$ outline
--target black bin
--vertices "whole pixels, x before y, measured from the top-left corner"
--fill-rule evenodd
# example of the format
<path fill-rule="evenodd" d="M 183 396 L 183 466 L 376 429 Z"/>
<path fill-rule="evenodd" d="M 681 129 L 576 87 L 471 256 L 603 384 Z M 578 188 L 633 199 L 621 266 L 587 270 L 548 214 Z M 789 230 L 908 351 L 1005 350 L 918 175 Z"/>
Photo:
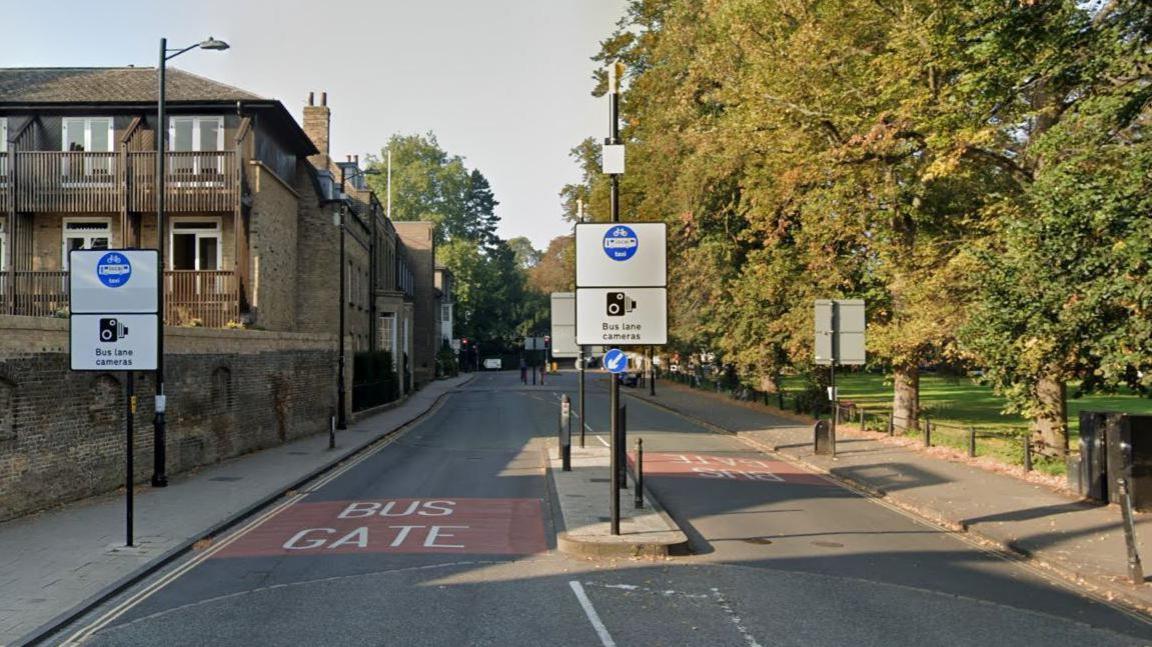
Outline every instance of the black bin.
<path fill-rule="evenodd" d="M 1119 489 L 1116 485 L 1120 477 L 1128 480 L 1134 507 L 1141 511 L 1152 510 L 1152 415 L 1140 415 L 1108 412 L 1105 416 L 1105 438 L 1107 462 L 1107 499 L 1114 503 L 1120 503 Z"/>
<path fill-rule="evenodd" d="M 1070 466 L 1068 471 L 1069 483 L 1077 493 L 1089 499 L 1100 502 L 1108 502 L 1109 490 L 1107 479 L 1106 428 L 1106 413 L 1082 411 L 1079 416 L 1079 464 Z"/>

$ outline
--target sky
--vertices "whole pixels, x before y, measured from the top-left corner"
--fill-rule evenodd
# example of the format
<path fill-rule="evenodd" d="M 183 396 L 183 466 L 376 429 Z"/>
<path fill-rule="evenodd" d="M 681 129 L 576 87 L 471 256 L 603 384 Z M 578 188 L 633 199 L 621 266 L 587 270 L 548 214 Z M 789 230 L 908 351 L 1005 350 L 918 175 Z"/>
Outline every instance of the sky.
<path fill-rule="evenodd" d="M 327 91 L 332 112 L 332 156 L 378 154 L 391 134 L 434 132 L 443 148 L 488 176 L 499 204 L 501 237 L 527 236 L 542 250 L 551 238 L 571 231 L 561 218 L 559 188 L 580 178 L 578 168 L 567 152 L 587 136 L 604 137 L 607 123 L 606 100 L 591 97 L 593 56 L 623 14 L 627 0 L 346 0 L 342 2 L 287 0 L 159 0 L 54 0 L 51 20 L 39 3 L 0 0 L 4 23 L 21 27 L 5 30 L 0 67 L 156 65 L 160 37 L 179 48 L 213 36 L 232 45 L 226 52 L 191 50 L 168 64 L 281 101 L 298 120 L 309 92 Z"/>

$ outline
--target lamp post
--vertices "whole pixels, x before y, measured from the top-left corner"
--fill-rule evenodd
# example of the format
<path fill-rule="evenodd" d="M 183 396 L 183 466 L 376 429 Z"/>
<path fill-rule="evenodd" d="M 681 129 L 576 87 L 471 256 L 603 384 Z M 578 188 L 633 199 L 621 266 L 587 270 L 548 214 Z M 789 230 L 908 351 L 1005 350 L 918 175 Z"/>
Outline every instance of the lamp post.
<path fill-rule="evenodd" d="M 157 367 L 155 373 L 154 461 L 154 468 L 151 483 L 154 487 L 167 487 L 166 462 L 166 398 L 164 390 L 164 319 L 166 283 L 163 279 L 165 266 L 165 193 L 164 188 L 166 142 L 167 128 L 165 121 L 166 79 L 166 62 L 192 49 L 199 49 L 219 51 L 228 49 L 230 45 L 211 36 L 204 41 L 182 48 L 168 48 L 166 38 L 160 38 L 158 69 L 158 94 L 157 113 L 155 197 L 156 201 L 158 264 L 157 272 L 161 279 L 158 283 L 157 352 Z"/>
<path fill-rule="evenodd" d="M 336 430 L 347 430 L 345 368 L 346 364 L 345 347 L 347 298 L 346 291 L 346 253 L 344 213 L 349 202 L 345 190 L 347 175 L 347 167 L 341 164 L 340 191 L 341 204 L 334 216 L 335 223 L 339 228 L 339 282 L 339 308 L 337 398 L 337 413 Z M 377 175 L 381 172 L 373 167 L 366 170 L 356 169 L 356 175 Z M 329 449 L 335 449 L 335 436 L 330 436 Z"/>

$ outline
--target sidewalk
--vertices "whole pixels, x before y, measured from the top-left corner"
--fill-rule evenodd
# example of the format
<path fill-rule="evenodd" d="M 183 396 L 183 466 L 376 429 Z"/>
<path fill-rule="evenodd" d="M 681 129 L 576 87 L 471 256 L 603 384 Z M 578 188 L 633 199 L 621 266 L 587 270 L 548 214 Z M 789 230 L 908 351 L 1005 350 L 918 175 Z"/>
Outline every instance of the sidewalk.
<path fill-rule="evenodd" d="M 610 534 L 610 517 L 605 505 L 605 497 L 611 503 L 610 488 L 610 453 L 608 448 L 592 444 L 583 448 L 574 445 L 571 449 L 571 471 L 564 472 L 557 445 L 554 441 L 549 444 L 549 474 L 558 498 L 563 529 L 558 533 L 557 546 L 562 552 L 587 557 L 661 557 L 688 553 L 688 538 L 645 490 L 643 494 L 644 507 L 636 508 L 634 502 L 636 482 L 630 471 L 628 475 L 629 488 L 620 490 L 620 535 Z"/>
<path fill-rule="evenodd" d="M 396 407 L 351 425 L 347 431 L 337 432 L 337 449 L 328 450 L 328 434 L 320 434 L 240 457 L 173 478 L 167 489 L 138 486 L 135 501 L 136 548 L 125 548 L 125 508 L 123 494 L 94 498 L 0 524 L 0 645 L 18 644 L 39 628 L 115 590 L 188 550 L 195 542 L 213 534 L 351 454 L 429 411 L 444 394 L 470 380 L 472 375 L 434 382 Z"/>
<path fill-rule="evenodd" d="M 723 396 L 667 382 L 658 383 L 656 397 L 648 396 L 647 389 L 624 389 L 625 394 L 661 406 L 721 432 L 733 433 L 742 439 L 876 495 L 890 503 L 1024 557 L 1110 599 L 1119 599 L 1146 612 L 1152 609 L 1152 587 L 1127 582 L 1127 555 L 1118 506 L 1092 506 L 1045 486 L 924 453 L 915 446 L 899 446 L 878 433 L 855 433 L 850 425 L 841 425 L 835 458 L 814 455 L 812 424 L 761 405 L 734 402 Z M 1152 514 L 1138 514 L 1137 525 L 1140 554 L 1152 557 Z"/>

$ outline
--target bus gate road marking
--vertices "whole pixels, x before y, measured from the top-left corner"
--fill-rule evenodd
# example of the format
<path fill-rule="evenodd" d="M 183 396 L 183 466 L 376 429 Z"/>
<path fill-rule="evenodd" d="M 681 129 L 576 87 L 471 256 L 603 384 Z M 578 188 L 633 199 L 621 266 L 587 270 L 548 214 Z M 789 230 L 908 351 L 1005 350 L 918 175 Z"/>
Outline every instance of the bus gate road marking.
<path fill-rule="evenodd" d="M 827 480 L 784 462 L 763 457 L 737 457 L 701 453 L 645 452 L 643 468 L 645 476 L 680 477 L 732 481 L 744 481 L 832 486 Z M 634 463 L 635 455 L 629 454 L 629 461 Z"/>
<path fill-rule="evenodd" d="M 299 503 L 256 528 L 214 556 L 218 559 L 243 557 L 379 553 L 524 554 L 544 553 L 547 549 L 540 499 L 414 498 L 392 498 L 388 499 Z"/>

